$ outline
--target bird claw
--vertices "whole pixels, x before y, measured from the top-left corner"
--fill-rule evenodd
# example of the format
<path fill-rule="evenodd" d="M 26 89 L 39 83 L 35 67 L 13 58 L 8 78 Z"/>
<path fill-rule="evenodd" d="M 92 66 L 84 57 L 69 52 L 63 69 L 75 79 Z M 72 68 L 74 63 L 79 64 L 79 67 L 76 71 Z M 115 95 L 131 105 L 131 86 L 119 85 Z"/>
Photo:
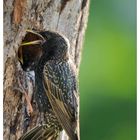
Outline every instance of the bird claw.
<path fill-rule="evenodd" d="M 33 113 L 33 108 L 30 101 L 29 97 L 25 91 L 24 95 L 25 93 L 25 97 L 27 104 L 27 112 L 29 116 Z"/>

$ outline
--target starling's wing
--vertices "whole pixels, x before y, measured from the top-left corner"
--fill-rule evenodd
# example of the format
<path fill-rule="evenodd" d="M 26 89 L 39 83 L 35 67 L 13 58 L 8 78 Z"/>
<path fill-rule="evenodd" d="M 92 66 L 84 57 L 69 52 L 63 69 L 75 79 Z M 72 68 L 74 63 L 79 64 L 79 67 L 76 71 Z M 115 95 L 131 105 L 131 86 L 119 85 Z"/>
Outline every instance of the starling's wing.
<path fill-rule="evenodd" d="M 58 120 L 70 138 L 72 140 L 76 140 L 78 139 L 77 135 L 75 131 L 77 124 L 77 116 L 76 118 L 77 112 L 77 98 L 75 92 L 75 81 L 74 72 L 73 74 L 69 66 L 70 65 L 64 64 L 66 65 L 60 65 L 58 66 L 52 65 L 52 68 L 50 69 L 50 65 L 49 63 L 49 67 L 45 66 L 43 76 L 44 74 L 44 87 L 48 98 L 55 113 Z M 50 70 L 53 68 L 54 71 L 53 72 Z"/>
<path fill-rule="evenodd" d="M 54 128 L 49 127 L 51 128 L 49 128 L 45 125 L 39 125 L 35 127 L 28 132 L 27 132 L 24 134 L 22 136 L 19 140 L 53 140 L 51 139 L 56 140 L 57 137 L 54 132 Z"/>

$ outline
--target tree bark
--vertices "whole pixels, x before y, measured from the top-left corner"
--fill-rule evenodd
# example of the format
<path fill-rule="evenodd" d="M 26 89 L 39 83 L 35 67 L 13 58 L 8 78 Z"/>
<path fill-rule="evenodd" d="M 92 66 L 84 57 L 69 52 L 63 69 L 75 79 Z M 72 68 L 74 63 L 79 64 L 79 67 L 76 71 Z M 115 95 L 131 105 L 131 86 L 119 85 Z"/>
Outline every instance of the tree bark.
<path fill-rule="evenodd" d="M 89 6 L 89 0 L 4 0 L 4 100 L 4 129 L 4 140 L 17 140 L 21 135 L 35 126 L 40 122 L 41 116 L 39 113 L 36 103 L 32 94 L 34 93 L 34 80 L 29 78 L 28 73 L 23 72 L 20 66 L 19 62 L 17 58 L 17 52 L 19 45 L 26 33 L 26 29 L 34 29 L 38 31 L 47 30 L 51 30 L 59 32 L 65 35 L 69 39 L 71 48 L 70 53 L 78 71 L 79 67 L 81 58 L 81 53 L 88 16 Z M 31 100 L 34 112 L 30 115 L 28 113 L 28 108 L 25 100 L 24 91 L 22 90 L 22 86 L 26 88 Z M 65 140 L 68 138 L 64 138 Z"/>

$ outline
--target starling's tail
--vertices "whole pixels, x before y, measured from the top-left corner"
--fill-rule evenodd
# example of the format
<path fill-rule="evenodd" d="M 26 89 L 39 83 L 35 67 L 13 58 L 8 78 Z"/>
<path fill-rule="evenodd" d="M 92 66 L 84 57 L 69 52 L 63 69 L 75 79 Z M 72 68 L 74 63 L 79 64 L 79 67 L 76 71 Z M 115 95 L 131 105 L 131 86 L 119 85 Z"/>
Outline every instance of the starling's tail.
<path fill-rule="evenodd" d="M 41 126 L 37 126 L 32 129 L 31 130 L 24 134 L 23 135 L 19 140 L 56 140 L 58 135 L 58 132 L 57 134 L 55 130 L 54 132 L 54 128 L 50 127 L 49 129 L 46 125 L 39 125 Z"/>

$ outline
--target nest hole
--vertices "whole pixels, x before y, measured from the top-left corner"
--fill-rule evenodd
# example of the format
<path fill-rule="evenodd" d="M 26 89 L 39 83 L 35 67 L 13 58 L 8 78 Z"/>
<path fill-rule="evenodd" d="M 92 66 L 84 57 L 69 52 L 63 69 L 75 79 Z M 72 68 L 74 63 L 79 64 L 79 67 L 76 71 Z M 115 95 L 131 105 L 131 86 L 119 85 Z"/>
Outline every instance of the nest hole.
<path fill-rule="evenodd" d="M 33 62 L 40 58 L 42 54 L 42 49 L 41 44 L 30 44 L 29 42 L 32 42 L 38 40 L 42 40 L 41 36 L 40 36 L 37 34 L 31 32 L 27 32 L 25 36 L 25 38 L 24 36 L 21 42 L 21 45 L 19 46 L 18 51 L 17 53 L 19 62 L 23 64 L 22 65 L 25 63 L 28 63 Z M 29 43 L 28 45 L 22 45 L 25 43 Z"/>

